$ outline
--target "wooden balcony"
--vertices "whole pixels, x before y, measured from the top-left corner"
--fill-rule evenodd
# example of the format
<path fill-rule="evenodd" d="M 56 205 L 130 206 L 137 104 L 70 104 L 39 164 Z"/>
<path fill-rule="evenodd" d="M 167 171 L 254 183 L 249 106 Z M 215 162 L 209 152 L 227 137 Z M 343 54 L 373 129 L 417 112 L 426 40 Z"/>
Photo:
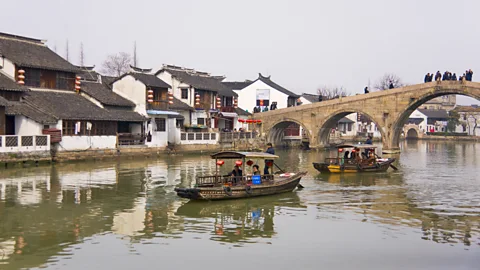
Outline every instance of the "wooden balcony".
<path fill-rule="evenodd" d="M 234 107 L 229 106 L 227 107 L 223 107 L 221 108 L 221 112 L 228 112 L 232 113 L 236 112 Z"/>
<path fill-rule="evenodd" d="M 155 100 L 151 103 L 148 103 L 147 101 L 147 110 L 168 110 L 168 101 L 166 100 Z"/>

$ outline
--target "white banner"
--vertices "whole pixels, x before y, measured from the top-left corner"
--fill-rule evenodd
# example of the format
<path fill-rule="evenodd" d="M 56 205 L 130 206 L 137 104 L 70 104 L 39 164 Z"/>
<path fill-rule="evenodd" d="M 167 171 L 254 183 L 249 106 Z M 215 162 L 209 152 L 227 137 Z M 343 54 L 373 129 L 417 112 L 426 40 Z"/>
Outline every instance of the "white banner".
<path fill-rule="evenodd" d="M 256 92 L 256 100 L 269 100 L 270 98 L 270 89 L 257 89 Z"/>

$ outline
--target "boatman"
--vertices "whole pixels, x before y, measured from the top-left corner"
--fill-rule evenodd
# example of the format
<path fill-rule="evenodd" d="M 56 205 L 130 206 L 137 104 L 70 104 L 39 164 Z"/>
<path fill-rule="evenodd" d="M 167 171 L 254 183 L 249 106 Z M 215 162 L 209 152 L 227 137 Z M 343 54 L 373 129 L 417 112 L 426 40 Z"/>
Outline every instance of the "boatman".
<path fill-rule="evenodd" d="M 267 159 L 266 158 L 265 163 L 264 174 L 266 175 L 270 174 L 269 172 L 269 168 L 268 164 L 271 164 L 273 167 L 273 160 Z M 272 145 L 272 143 L 267 143 L 267 149 L 265 153 L 271 154 L 274 155 L 275 153 L 274 149 Z"/>

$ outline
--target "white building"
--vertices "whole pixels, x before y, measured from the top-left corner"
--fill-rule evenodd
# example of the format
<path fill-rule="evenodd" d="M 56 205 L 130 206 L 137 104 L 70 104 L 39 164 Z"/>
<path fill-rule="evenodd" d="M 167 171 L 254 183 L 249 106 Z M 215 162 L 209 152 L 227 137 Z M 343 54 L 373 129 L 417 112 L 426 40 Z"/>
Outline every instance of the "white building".
<path fill-rule="evenodd" d="M 477 105 L 470 106 L 458 106 L 454 109 L 459 115 L 459 120 L 461 124 L 457 127 L 456 132 L 465 132 L 469 135 L 476 136 L 480 136 L 480 107 Z"/>
<path fill-rule="evenodd" d="M 445 132 L 446 130 L 448 115 L 447 111 L 442 109 L 438 110 L 422 109 L 417 109 L 410 115 L 407 124 L 414 124 L 418 126 L 421 132 L 425 133 L 430 132 Z"/>
<path fill-rule="evenodd" d="M 122 123 L 129 126 L 140 125 L 144 121 L 144 117 L 132 111 L 128 105 L 117 106 L 114 100 L 118 101 L 122 98 L 109 91 L 92 91 L 91 95 L 82 91 L 76 76 L 82 72 L 78 67 L 74 66 L 51 50 L 46 46 L 45 42 L 41 40 L 0 33 L 1 66 L 0 73 L 0 95 L 8 101 L 8 105 L 5 110 L 5 122 L 4 134 L 9 135 L 2 139 L 1 151 L 23 151 L 50 150 L 50 142 L 55 143 L 57 151 L 74 150 L 101 149 L 114 149 L 117 145 L 117 136 L 118 128 Z M 94 82 L 100 86 L 100 82 Z"/>

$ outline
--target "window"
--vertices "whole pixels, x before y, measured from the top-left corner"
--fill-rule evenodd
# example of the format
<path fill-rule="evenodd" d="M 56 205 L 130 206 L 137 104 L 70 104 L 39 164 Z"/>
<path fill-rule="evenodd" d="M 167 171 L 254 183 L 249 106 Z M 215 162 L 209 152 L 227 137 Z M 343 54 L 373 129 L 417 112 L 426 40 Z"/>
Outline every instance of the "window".
<path fill-rule="evenodd" d="M 156 127 L 156 131 L 165 132 L 166 130 L 166 119 L 164 118 L 155 118 Z"/>
<path fill-rule="evenodd" d="M 117 122 L 103 121 L 89 121 L 67 120 L 63 120 L 62 129 L 62 136 L 110 136 L 116 135 L 117 126 Z M 87 122 L 91 122 L 91 130 L 87 130 Z M 75 133 L 77 123 L 80 123 L 78 127 L 81 129 Z"/>
<path fill-rule="evenodd" d="M 186 88 L 182 88 L 181 91 L 181 99 L 188 99 L 188 89 Z"/>
<path fill-rule="evenodd" d="M 23 68 L 25 71 L 25 84 L 26 86 L 46 88 L 55 89 L 74 90 L 75 75 L 74 73 L 53 71 L 29 68 Z"/>
<path fill-rule="evenodd" d="M 205 125 L 205 118 L 197 118 L 197 125 Z"/>
<path fill-rule="evenodd" d="M 41 74 L 40 70 L 35 69 L 31 69 L 25 68 L 25 85 L 27 86 L 36 87 L 40 87 L 41 85 Z"/>
<path fill-rule="evenodd" d="M 49 129 L 51 127 L 49 125 L 45 125 L 44 124 L 43 129 Z"/>
<path fill-rule="evenodd" d="M 225 98 L 225 102 L 224 106 L 227 107 L 232 107 L 233 105 L 233 98 L 231 97 L 227 97 Z"/>
<path fill-rule="evenodd" d="M 348 123 L 347 129 L 348 131 L 352 131 L 352 123 Z"/>
<path fill-rule="evenodd" d="M 184 119 L 176 119 L 176 127 L 179 128 L 183 129 L 184 127 Z"/>

